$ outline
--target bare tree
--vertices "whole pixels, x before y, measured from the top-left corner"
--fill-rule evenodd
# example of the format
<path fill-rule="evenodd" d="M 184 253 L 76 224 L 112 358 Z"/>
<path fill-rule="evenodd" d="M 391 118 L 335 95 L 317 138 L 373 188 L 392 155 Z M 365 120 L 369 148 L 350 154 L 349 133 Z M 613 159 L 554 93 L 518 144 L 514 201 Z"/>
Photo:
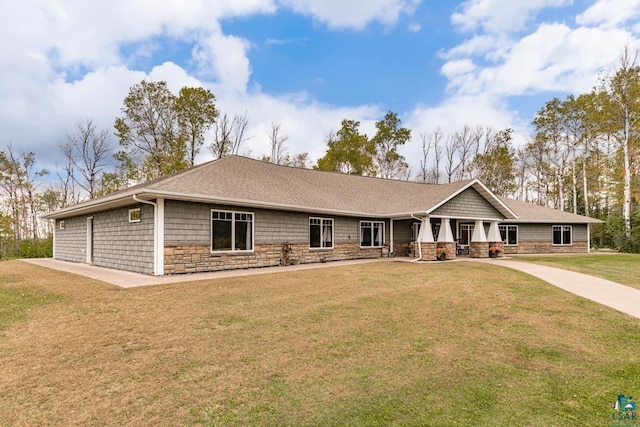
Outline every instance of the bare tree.
<path fill-rule="evenodd" d="M 110 132 L 106 129 L 98 130 L 91 119 L 77 124 L 75 133 L 67 136 L 67 142 L 60 147 L 67 158 L 67 162 L 66 173 L 71 175 L 73 181 L 86 191 L 91 200 L 97 197 L 101 178 L 105 167 L 109 164 L 108 159 L 113 147 L 110 137 Z"/>
<path fill-rule="evenodd" d="M 269 131 L 269 136 L 271 147 L 271 154 L 270 159 L 271 163 L 279 164 L 283 164 L 285 159 L 286 151 L 286 147 L 284 144 L 288 139 L 287 135 L 281 133 L 281 126 L 279 123 L 272 122 L 271 127 Z"/>
<path fill-rule="evenodd" d="M 416 179 L 417 181 L 425 183 L 428 181 L 429 168 L 428 165 L 428 160 L 430 149 L 431 151 L 432 142 L 429 136 L 426 132 L 421 132 L 420 134 L 422 153 L 422 158 L 420 161 L 420 171 Z"/>
<path fill-rule="evenodd" d="M 235 115 L 231 119 L 226 113 L 219 117 L 213 125 L 214 140 L 209 147 L 210 152 L 216 159 L 230 155 L 238 154 L 242 143 L 249 139 L 245 134 L 248 126 L 248 119 L 245 111 L 244 115 Z"/>
<path fill-rule="evenodd" d="M 232 141 L 231 154 L 237 155 L 242 144 L 242 143 L 251 138 L 244 135 L 248 126 L 248 120 L 246 110 L 243 115 L 234 115 L 232 122 Z"/>
<path fill-rule="evenodd" d="M 458 157 L 458 153 L 459 149 L 458 144 L 458 139 L 454 137 L 449 136 L 446 144 L 444 148 L 446 162 L 445 167 L 445 172 L 447 175 L 447 182 L 450 183 L 453 181 L 455 175 L 460 167 L 460 163 Z"/>
<path fill-rule="evenodd" d="M 225 113 L 215 121 L 213 125 L 214 139 L 212 143 L 210 144 L 209 149 L 215 159 L 221 158 L 232 153 L 233 142 L 232 141 L 232 127 L 233 129 L 232 119 Z"/>
<path fill-rule="evenodd" d="M 460 131 L 456 131 L 453 136 L 455 141 L 455 145 L 458 155 L 459 166 L 456 175 L 458 179 L 464 179 L 468 178 L 468 167 L 471 162 L 478 152 L 481 138 L 483 132 L 481 128 L 476 128 L 475 132 L 468 125 L 464 125 Z"/>

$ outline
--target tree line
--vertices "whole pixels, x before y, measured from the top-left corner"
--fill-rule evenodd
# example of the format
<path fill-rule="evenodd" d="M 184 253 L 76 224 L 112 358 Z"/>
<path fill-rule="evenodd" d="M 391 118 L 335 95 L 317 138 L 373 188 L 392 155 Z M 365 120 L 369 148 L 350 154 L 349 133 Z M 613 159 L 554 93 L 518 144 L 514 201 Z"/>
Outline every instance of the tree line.
<path fill-rule="evenodd" d="M 640 252 L 640 182 L 640 120 L 640 68 L 635 57 L 625 47 L 615 70 L 601 75 L 591 92 L 548 100 L 532 120 L 532 132 L 518 148 L 514 145 L 512 128 L 494 129 L 488 126 L 464 126 L 446 135 L 439 127 L 419 133 L 420 155 L 414 171 L 401 153 L 403 146 L 411 141 L 412 131 L 404 127 L 398 115 L 391 111 L 375 124 L 375 134 L 370 137 L 360 130 L 360 121 L 344 119 L 339 129 L 325 137 L 326 153 L 312 166 L 308 152 L 290 153 L 286 145 L 288 138 L 280 123 L 272 122 L 268 132 L 271 151 L 258 157 L 272 163 L 336 172 L 435 184 L 477 178 L 496 194 L 600 219 L 605 223 L 594 228 L 593 241 L 597 246 Z M 10 144 L 0 152 L 0 186 L 2 201 L 0 212 L 0 256 L 44 256 L 51 251 L 51 224 L 38 219 L 42 214 L 83 200 L 96 198 L 148 180 L 179 172 L 195 165 L 197 157 L 206 145 L 213 159 L 240 153 L 250 139 L 248 114 L 230 116 L 217 110 L 214 93 L 199 87 L 183 87 L 176 96 L 164 82 L 143 81 L 130 88 L 112 130 L 98 128 L 91 119 L 78 123 L 59 147 L 66 160 L 55 169 L 55 183 L 44 186 L 45 178 L 51 171 L 37 169 L 35 152 L 19 152 Z"/>

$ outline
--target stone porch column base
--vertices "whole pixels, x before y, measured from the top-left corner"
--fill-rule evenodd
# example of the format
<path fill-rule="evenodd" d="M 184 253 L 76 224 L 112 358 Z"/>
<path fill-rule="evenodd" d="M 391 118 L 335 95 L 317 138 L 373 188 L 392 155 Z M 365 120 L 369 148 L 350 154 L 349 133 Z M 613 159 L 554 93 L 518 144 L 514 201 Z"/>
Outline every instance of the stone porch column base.
<path fill-rule="evenodd" d="M 425 260 L 435 260 L 436 258 L 436 243 L 434 242 L 422 242 L 421 245 L 422 255 L 422 259 Z"/>
<path fill-rule="evenodd" d="M 469 256 L 472 258 L 489 258 L 489 242 L 475 242 L 471 241 L 469 247 Z"/>

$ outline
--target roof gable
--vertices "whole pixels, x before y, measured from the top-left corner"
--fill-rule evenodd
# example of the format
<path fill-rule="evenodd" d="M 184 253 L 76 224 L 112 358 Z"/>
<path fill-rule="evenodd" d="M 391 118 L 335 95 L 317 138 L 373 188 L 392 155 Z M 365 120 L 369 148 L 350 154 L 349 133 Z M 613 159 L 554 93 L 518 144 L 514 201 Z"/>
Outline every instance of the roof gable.
<path fill-rule="evenodd" d="M 477 191 L 473 186 L 467 188 L 429 213 L 433 216 L 439 216 L 463 218 L 471 218 L 494 219 L 501 220 L 505 219 L 505 215 L 503 214 Z"/>

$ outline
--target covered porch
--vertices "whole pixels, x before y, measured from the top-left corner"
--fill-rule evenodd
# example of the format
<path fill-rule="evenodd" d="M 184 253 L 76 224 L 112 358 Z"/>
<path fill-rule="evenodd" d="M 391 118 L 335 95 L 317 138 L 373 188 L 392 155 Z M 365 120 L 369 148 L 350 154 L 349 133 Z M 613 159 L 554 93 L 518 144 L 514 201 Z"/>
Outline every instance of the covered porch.
<path fill-rule="evenodd" d="M 453 259 L 457 257 L 485 258 L 503 255 L 503 240 L 500 233 L 499 225 L 503 219 L 491 218 L 454 218 L 446 216 L 422 216 L 409 219 L 398 219 L 391 222 L 391 228 L 397 234 L 403 235 L 409 227 L 410 237 L 408 244 L 405 238 L 395 242 L 390 240 L 390 252 L 396 256 L 406 256 L 422 261 Z"/>

